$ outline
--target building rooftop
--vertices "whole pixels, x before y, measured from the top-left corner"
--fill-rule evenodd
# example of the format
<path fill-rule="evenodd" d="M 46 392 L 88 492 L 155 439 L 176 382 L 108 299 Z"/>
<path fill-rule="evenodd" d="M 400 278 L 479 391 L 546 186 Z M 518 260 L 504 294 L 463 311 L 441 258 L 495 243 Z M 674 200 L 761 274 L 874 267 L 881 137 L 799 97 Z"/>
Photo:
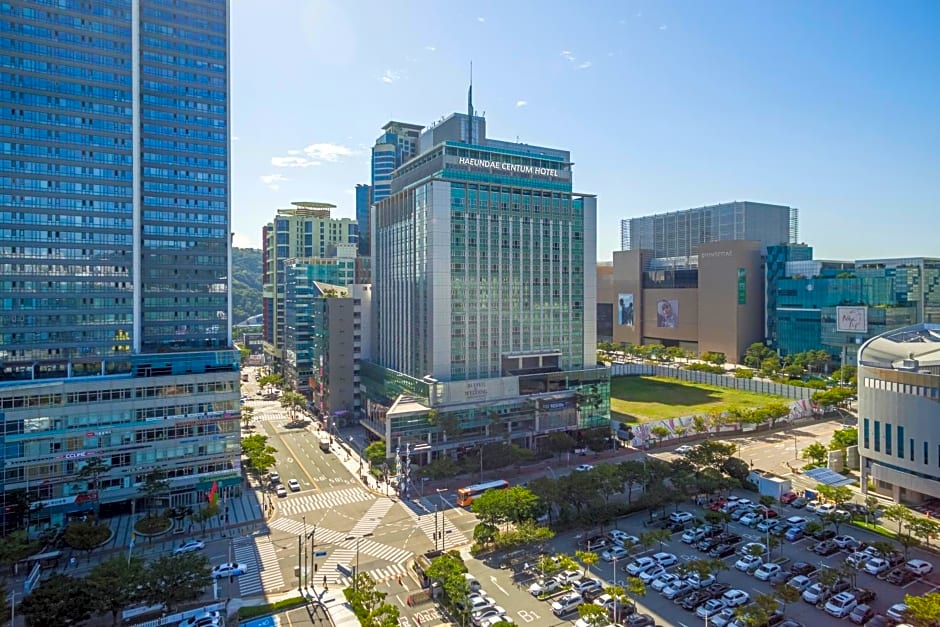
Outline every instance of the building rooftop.
<path fill-rule="evenodd" d="M 931 370 L 935 374 L 940 374 L 940 324 L 923 323 L 889 331 L 867 341 L 860 350 L 858 358 L 861 365 L 910 371 Z"/>

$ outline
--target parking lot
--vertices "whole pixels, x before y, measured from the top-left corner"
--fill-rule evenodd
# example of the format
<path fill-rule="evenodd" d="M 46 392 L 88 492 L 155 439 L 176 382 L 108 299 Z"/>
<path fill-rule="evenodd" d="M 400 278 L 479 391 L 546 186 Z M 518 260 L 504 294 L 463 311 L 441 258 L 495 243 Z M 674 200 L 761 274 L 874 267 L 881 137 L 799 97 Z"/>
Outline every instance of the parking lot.
<path fill-rule="evenodd" d="M 551 600 L 541 601 L 527 592 L 528 585 L 538 578 L 538 573 L 522 571 L 522 565 L 506 569 L 472 560 L 467 565 L 486 590 L 517 624 L 552 625 L 574 623 L 578 617 L 577 610 L 560 620 L 551 613 Z M 855 585 L 873 591 L 877 596 L 870 604 L 876 612 L 883 614 L 891 605 L 903 601 L 905 594 L 922 595 L 940 588 L 940 573 L 935 572 L 901 586 L 895 586 L 859 570 Z M 638 601 L 638 612 L 651 614 L 659 625 L 696 626 L 704 622 L 692 611 L 686 611 L 648 586 L 646 596 Z M 781 539 L 781 545 L 774 550 L 774 559 L 785 558 L 782 567 L 786 570 L 795 562 L 806 562 L 818 568 L 840 566 L 848 554 L 844 550 L 822 558 L 810 550 L 818 541 L 808 536 L 792 542 Z M 735 569 L 735 563 L 741 556 L 737 553 L 721 558 L 729 568 L 717 574 L 717 581 L 745 591 L 752 597 L 758 594 L 773 594 L 773 584 L 758 580 L 754 576 Z M 846 619 L 838 619 L 806 602 L 800 600 L 786 605 L 785 615 L 805 626 L 824 627 L 851 623 Z M 631 557 L 651 555 L 662 550 L 676 555 L 680 563 L 709 557 L 692 545 L 681 542 L 681 533 L 675 533 L 660 550 L 659 544 L 647 551 L 634 549 Z M 622 569 L 630 559 L 615 562 L 601 561 L 589 570 L 589 575 L 607 582 L 624 580 L 628 575 Z M 563 534 L 555 539 L 551 550 L 573 555 L 588 534 Z M 732 520 L 726 529 L 742 537 L 739 546 L 749 542 L 767 543 L 767 535 Z M 619 522 L 617 527 L 636 537 L 649 530 L 643 524 L 646 514 L 639 514 Z M 845 524 L 838 530 L 863 542 L 872 543 L 887 539 Z M 781 517 L 802 516 L 810 520 L 817 520 L 815 514 L 785 506 L 777 506 Z M 932 563 L 939 561 L 934 556 L 918 549 L 912 549 L 908 558 L 920 558 Z M 691 504 L 680 508 L 700 519 L 704 517 L 706 509 Z M 675 572 L 678 565 L 667 567 L 667 572 Z"/>

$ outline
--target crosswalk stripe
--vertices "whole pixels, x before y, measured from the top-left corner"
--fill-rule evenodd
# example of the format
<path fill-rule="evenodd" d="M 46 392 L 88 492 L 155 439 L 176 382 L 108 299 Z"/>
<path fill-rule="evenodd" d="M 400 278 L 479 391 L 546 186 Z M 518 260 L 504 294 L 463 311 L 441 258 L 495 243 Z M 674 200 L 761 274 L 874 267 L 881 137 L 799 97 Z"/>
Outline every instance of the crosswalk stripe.
<path fill-rule="evenodd" d="M 445 546 L 452 547 L 460 546 L 468 543 L 469 541 L 443 513 L 439 513 L 437 521 L 435 521 L 435 514 L 431 513 L 420 515 L 415 512 L 408 506 L 403 507 L 410 517 L 414 519 L 417 525 L 428 538 L 429 540 L 434 541 L 434 533 L 441 530 L 441 524 L 440 520 L 443 519 L 444 541 Z"/>
<path fill-rule="evenodd" d="M 249 596 L 266 591 L 278 591 L 285 587 L 274 547 L 268 537 L 240 537 L 233 540 L 233 551 L 236 562 L 245 564 L 247 569 L 246 573 L 238 578 L 240 593 L 244 596 Z"/>
<path fill-rule="evenodd" d="M 363 538 L 359 544 L 359 552 L 394 563 L 402 563 L 412 557 L 413 553 L 409 551 L 377 542 L 367 538 Z"/>
<path fill-rule="evenodd" d="M 276 507 L 279 512 L 288 515 L 296 515 L 312 511 L 324 509 L 333 509 L 341 506 L 355 503 L 375 498 L 363 489 L 356 487 L 291 497 L 276 500 Z"/>
<path fill-rule="evenodd" d="M 337 569 L 337 565 L 341 565 L 348 568 L 350 563 L 355 559 L 355 548 L 338 548 L 331 553 L 319 568 L 317 577 L 326 577 L 328 582 L 335 583 L 339 583 L 344 580 L 348 582 L 348 578 L 344 577 Z"/>
<path fill-rule="evenodd" d="M 381 498 L 373 504 L 365 514 L 360 519 L 349 533 L 349 535 L 360 537 L 373 532 L 378 526 L 384 517 L 396 502 L 386 498 Z"/>

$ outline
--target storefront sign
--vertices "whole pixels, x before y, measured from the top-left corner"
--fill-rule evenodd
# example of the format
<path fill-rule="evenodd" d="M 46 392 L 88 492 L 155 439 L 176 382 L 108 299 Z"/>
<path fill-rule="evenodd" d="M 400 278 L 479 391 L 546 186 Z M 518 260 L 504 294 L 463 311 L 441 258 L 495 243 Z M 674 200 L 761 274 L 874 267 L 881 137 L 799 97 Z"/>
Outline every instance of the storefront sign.
<path fill-rule="evenodd" d="M 458 157 L 458 164 L 464 166 L 469 166 L 474 168 L 485 169 L 491 171 L 497 170 L 507 172 L 525 174 L 531 174 L 554 178 L 559 176 L 559 171 L 555 169 L 545 168 L 527 165 L 515 164 L 499 161 L 462 157 Z"/>

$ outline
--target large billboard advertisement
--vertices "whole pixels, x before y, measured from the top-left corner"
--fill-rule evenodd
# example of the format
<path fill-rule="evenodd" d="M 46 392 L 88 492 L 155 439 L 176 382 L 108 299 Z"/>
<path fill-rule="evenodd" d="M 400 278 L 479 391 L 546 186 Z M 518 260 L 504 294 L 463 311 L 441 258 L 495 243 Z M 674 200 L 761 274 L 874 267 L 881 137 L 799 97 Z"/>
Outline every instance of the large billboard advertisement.
<path fill-rule="evenodd" d="M 678 328 L 678 300 L 672 299 L 660 299 L 657 303 L 657 328 Z"/>
<path fill-rule="evenodd" d="M 836 306 L 836 331 L 843 332 L 868 333 L 867 307 L 863 306 Z"/>
<path fill-rule="evenodd" d="M 623 326 L 634 327 L 635 312 L 634 305 L 634 293 L 623 293 L 618 295 L 618 325 Z"/>

